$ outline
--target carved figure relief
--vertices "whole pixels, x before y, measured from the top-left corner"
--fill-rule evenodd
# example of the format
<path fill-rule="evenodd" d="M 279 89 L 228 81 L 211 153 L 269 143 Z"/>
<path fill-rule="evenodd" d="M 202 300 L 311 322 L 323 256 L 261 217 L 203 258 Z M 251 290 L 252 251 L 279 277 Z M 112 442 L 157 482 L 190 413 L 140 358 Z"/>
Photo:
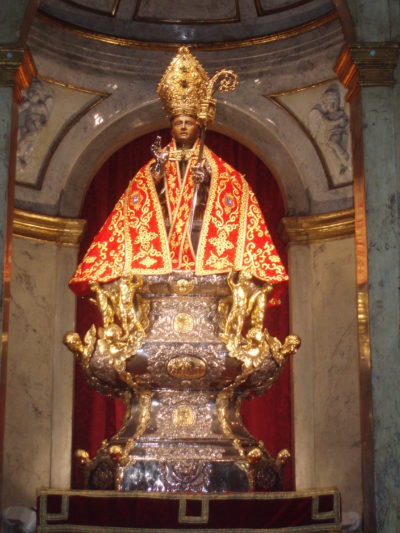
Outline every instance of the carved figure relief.
<path fill-rule="evenodd" d="M 25 91 L 24 100 L 19 107 L 18 147 L 17 150 L 17 165 L 24 167 L 27 165 L 27 159 L 33 150 L 38 134 L 46 125 L 53 107 L 54 98 L 50 88 L 45 86 L 40 80 L 35 79 L 29 88 Z"/>
<path fill-rule="evenodd" d="M 339 86 L 335 83 L 330 85 L 325 89 L 320 98 L 320 102 L 313 106 L 308 116 L 309 126 L 312 135 L 319 145 L 326 159 L 331 174 L 336 177 L 339 182 L 346 182 L 351 181 L 351 170 L 349 136 L 349 118 L 342 105 Z"/>

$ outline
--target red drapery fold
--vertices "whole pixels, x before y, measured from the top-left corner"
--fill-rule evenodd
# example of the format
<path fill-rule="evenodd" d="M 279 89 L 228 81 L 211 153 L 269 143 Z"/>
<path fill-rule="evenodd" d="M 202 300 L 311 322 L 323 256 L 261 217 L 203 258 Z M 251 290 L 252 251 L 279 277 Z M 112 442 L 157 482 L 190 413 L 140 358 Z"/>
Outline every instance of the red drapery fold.
<path fill-rule="evenodd" d="M 160 130 L 143 136 L 126 145 L 112 155 L 95 176 L 86 195 L 81 215 L 88 223 L 86 234 L 80 248 L 79 263 L 90 244 L 132 177 L 151 157 L 150 147 L 157 135 L 161 135 L 164 145 L 169 141 L 169 130 Z M 285 247 L 277 232 L 278 223 L 284 215 L 284 205 L 278 186 L 268 168 L 247 148 L 235 141 L 221 134 L 209 130 L 206 137 L 206 145 L 245 176 L 255 192 L 272 238 L 283 263 L 287 268 L 287 256 Z M 274 456 L 283 448 L 288 448 L 292 453 L 291 392 L 290 366 L 288 365 L 277 382 L 264 396 L 244 402 L 242 412 L 244 422 L 251 433 L 257 440 L 263 440 L 270 453 Z M 73 450 L 86 449 L 92 458 L 100 446 L 102 439 L 110 437 L 119 429 L 124 409 L 120 400 L 109 399 L 94 391 L 86 382 L 79 366 L 77 364 L 75 378 L 73 434 Z M 268 309 L 266 324 L 270 333 L 282 341 L 288 333 L 288 293 L 287 289 L 281 297 L 282 304 Z M 77 330 L 82 337 L 94 322 L 97 326 L 98 316 L 94 306 L 83 299 L 79 299 L 77 306 Z M 80 467 L 74 464 L 71 485 L 75 488 L 83 488 L 83 479 Z M 285 471 L 285 489 L 291 491 L 293 487 L 293 459 Z"/>

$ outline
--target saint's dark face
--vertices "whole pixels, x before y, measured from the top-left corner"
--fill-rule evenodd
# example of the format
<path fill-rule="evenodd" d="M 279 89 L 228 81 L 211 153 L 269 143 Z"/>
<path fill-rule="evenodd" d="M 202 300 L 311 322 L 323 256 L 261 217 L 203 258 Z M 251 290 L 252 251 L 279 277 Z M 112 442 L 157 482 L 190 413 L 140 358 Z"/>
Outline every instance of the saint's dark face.
<path fill-rule="evenodd" d="M 176 143 L 178 147 L 191 148 L 199 136 L 199 127 L 196 121 L 193 117 L 185 115 L 180 115 L 173 118 L 171 128 L 172 137 L 174 138 Z"/>

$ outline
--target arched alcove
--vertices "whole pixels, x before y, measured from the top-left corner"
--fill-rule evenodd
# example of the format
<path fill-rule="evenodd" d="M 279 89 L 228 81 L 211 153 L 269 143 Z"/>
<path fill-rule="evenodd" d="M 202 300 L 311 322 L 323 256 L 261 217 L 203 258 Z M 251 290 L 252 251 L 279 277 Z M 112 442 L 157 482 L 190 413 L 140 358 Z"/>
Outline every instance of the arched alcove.
<path fill-rule="evenodd" d="M 88 186 L 94 175 L 104 162 L 117 150 L 129 142 L 144 134 L 162 127 L 168 127 L 168 121 L 162 117 L 159 102 L 154 102 L 120 113 L 107 123 L 106 127 L 87 130 L 84 124 L 76 126 L 65 138 L 48 168 L 44 184 L 44 190 L 47 182 L 53 182 L 59 174 L 61 159 L 64 172 L 63 185 L 59 201 L 59 212 L 61 216 L 74 217 L 78 216 Z M 233 138 L 253 151 L 271 170 L 280 188 L 289 212 L 298 213 L 306 213 L 310 210 L 305 178 L 302 174 L 300 161 L 296 161 L 296 156 L 309 155 L 309 173 L 316 166 L 323 177 L 322 166 L 307 137 L 299 131 L 299 135 L 292 149 L 281 141 L 271 124 L 238 107 L 221 102 L 219 103 L 216 121 L 212 128 Z M 100 114 L 108 114 L 107 100 L 95 111 Z M 261 102 L 264 106 L 274 108 L 273 104 L 262 98 Z M 66 152 L 74 155 L 67 161 Z M 285 115 L 280 109 L 273 109 L 279 114 Z M 296 129 L 295 120 L 292 125 Z"/>

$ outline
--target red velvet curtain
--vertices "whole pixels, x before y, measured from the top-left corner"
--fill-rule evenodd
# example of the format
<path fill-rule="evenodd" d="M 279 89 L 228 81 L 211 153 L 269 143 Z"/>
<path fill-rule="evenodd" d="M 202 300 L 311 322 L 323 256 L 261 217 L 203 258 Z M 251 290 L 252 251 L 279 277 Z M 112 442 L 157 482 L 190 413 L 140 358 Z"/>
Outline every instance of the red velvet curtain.
<path fill-rule="evenodd" d="M 95 235 L 99 230 L 133 175 L 151 158 L 150 147 L 156 136 L 161 135 L 164 145 L 170 140 L 169 130 L 160 130 L 143 136 L 126 145 L 112 155 L 95 176 L 86 195 L 81 215 L 88 223 L 86 234 L 81 246 L 79 256 L 80 261 Z M 278 186 L 269 170 L 249 149 L 222 134 L 210 131 L 206 135 L 206 144 L 216 153 L 240 172 L 246 176 L 258 199 L 271 235 L 284 264 L 287 266 L 287 256 L 285 248 L 277 232 L 277 225 L 284 214 L 284 205 Z M 274 456 L 283 448 L 288 448 L 292 453 L 291 392 L 290 366 L 288 365 L 275 385 L 263 396 L 244 403 L 242 413 L 245 424 L 254 437 L 263 441 L 270 453 Z M 120 426 L 124 408 L 119 400 L 109 399 L 94 391 L 86 382 L 79 366 L 77 364 L 75 378 L 73 434 L 73 450 L 86 449 L 92 458 L 103 440 L 112 436 Z M 286 289 L 281 305 L 268 309 L 267 326 L 271 334 L 282 340 L 288 333 L 288 294 Z M 98 317 L 93 305 L 80 298 L 77 307 L 77 331 L 83 336 L 92 323 L 97 323 Z M 285 478 L 285 490 L 293 490 L 293 461 L 286 467 Z M 82 488 L 83 478 L 79 467 L 75 464 L 73 469 L 72 486 L 76 488 Z"/>

